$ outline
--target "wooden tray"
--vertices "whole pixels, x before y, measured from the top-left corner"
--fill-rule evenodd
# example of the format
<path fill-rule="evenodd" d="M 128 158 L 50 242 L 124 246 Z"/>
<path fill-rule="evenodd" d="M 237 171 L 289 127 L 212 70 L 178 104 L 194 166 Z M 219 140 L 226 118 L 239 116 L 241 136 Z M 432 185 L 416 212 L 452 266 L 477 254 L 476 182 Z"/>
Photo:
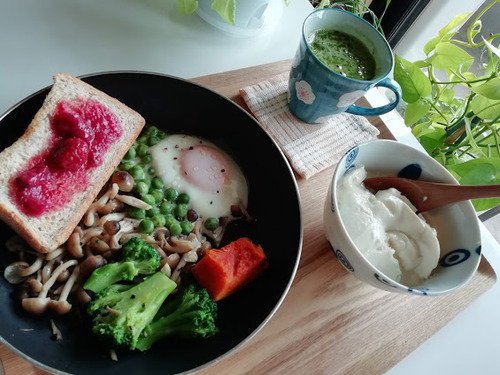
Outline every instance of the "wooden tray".
<path fill-rule="evenodd" d="M 217 374 L 373 374 L 386 372 L 436 332 L 495 283 L 496 275 L 484 257 L 477 273 L 466 287 L 451 295 L 440 297 L 425 297 L 389 293 L 360 282 L 346 271 L 336 260 L 324 236 L 322 224 L 322 215 L 324 199 L 333 170 L 329 168 L 307 180 L 298 179 L 303 214 L 304 232 L 303 250 L 298 271 L 289 293 L 275 315 L 257 335 L 232 354 L 199 373 L 204 375 Z M 246 108 L 238 92 L 240 88 L 251 85 L 289 69 L 291 62 L 285 61 L 197 78 L 195 82 L 219 92 Z M 6 375 L 43 375 L 48 373 L 35 367 L 0 345 L 0 355 Z M 394 138 L 378 117 L 369 119 L 381 131 L 380 138 Z"/>

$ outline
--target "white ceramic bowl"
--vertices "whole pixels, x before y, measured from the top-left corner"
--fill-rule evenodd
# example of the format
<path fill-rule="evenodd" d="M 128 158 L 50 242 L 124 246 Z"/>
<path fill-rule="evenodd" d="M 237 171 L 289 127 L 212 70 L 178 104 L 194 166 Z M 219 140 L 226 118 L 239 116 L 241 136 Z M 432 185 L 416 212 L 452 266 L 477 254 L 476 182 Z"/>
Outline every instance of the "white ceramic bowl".
<path fill-rule="evenodd" d="M 385 140 L 375 140 L 361 144 L 347 152 L 336 168 L 326 197 L 324 213 L 324 226 L 327 238 L 336 256 L 342 265 L 357 278 L 374 286 L 388 291 L 426 295 L 441 295 L 450 293 L 465 285 L 472 277 L 477 269 L 481 256 L 481 240 L 478 219 L 471 203 L 467 201 L 451 204 L 428 212 L 429 219 L 436 229 L 441 250 L 439 264 L 430 277 L 419 285 L 410 287 L 395 281 L 382 273 L 369 262 L 353 242 L 343 223 L 338 209 L 337 190 L 338 182 L 347 171 L 358 165 L 364 165 L 369 175 L 399 175 L 408 178 L 417 178 L 422 180 L 457 184 L 453 176 L 440 164 L 428 155 L 412 147 L 395 141 Z"/>

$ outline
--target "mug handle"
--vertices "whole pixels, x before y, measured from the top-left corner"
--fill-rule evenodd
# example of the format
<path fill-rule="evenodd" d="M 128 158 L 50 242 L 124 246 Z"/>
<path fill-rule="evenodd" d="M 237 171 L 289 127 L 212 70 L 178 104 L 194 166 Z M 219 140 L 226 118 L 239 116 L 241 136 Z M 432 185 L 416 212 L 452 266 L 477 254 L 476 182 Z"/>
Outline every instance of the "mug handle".
<path fill-rule="evenodd" d="M 391 103 L 380 107 L 372 108 L 361 107 L 353 104 L 344 111 L 352 114 L 364 116 L 376 116 L 384 114 L 394 109 L 400 102 L 402 97 L 402 93 L 400 85 L 396 81 L 392 79 L 387 77 L 376 84 L 374 87 L 385 87 L 391 90 L 395 95 L 395 100 Z"/>

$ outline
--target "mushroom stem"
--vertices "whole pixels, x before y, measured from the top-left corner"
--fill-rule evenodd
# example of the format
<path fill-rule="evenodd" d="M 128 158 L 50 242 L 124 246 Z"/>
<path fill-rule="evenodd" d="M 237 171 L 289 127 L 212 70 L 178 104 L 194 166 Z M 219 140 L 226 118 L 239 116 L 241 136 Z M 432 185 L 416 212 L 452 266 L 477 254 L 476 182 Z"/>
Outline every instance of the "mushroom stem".
<path fill-rule="evenodd" d="M 42 291 L 41 292 L 38 297 L 41 298 L 45 298 L 47 295 L 50 289 L 56 281 L 60 274 L 64 271 L 70 267 L 78 264 L 78 261 L 74 259 L 65 262 L 58 266 L 54 271 L 49 279 L 43 285 Z"/>
<path fill-rule="evenodd" d="M 74 268 L 74 269 L 71 275 L 65 284 L 59 297 L 59 301 L 65 301 L 69 295 L 73 286 L 78 278 L 80 269 L 78 265 Z"/>
<path fill-rule="evenodd" d="M 23 269 L 19 269 L 19 276 L 24 277 L 26 277 L 36 272 L 42 267 L 43 263 L 43 255 L 39 255 L 35 261 L 32 265 L 28 267 Z"/>

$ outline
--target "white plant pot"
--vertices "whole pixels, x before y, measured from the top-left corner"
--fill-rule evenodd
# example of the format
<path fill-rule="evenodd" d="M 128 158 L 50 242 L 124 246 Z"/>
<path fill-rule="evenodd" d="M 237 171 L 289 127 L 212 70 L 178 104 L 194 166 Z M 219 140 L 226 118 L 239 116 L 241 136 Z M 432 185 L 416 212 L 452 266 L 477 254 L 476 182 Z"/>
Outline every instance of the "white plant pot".
<path fill-rule="evenodd" d="M 236 0 L 235 24 L 232 25 L 222 19 L 218 13 L 211 8 L 213 0 L 199 0 L 198 6 L 196 12 L 201 18 L 211 25 L 229 33 L 242 36 L 253 36 L 264 32 L 268 30 L 278 22 L 282 14 L 284 2 L 283 0 Z"/>

